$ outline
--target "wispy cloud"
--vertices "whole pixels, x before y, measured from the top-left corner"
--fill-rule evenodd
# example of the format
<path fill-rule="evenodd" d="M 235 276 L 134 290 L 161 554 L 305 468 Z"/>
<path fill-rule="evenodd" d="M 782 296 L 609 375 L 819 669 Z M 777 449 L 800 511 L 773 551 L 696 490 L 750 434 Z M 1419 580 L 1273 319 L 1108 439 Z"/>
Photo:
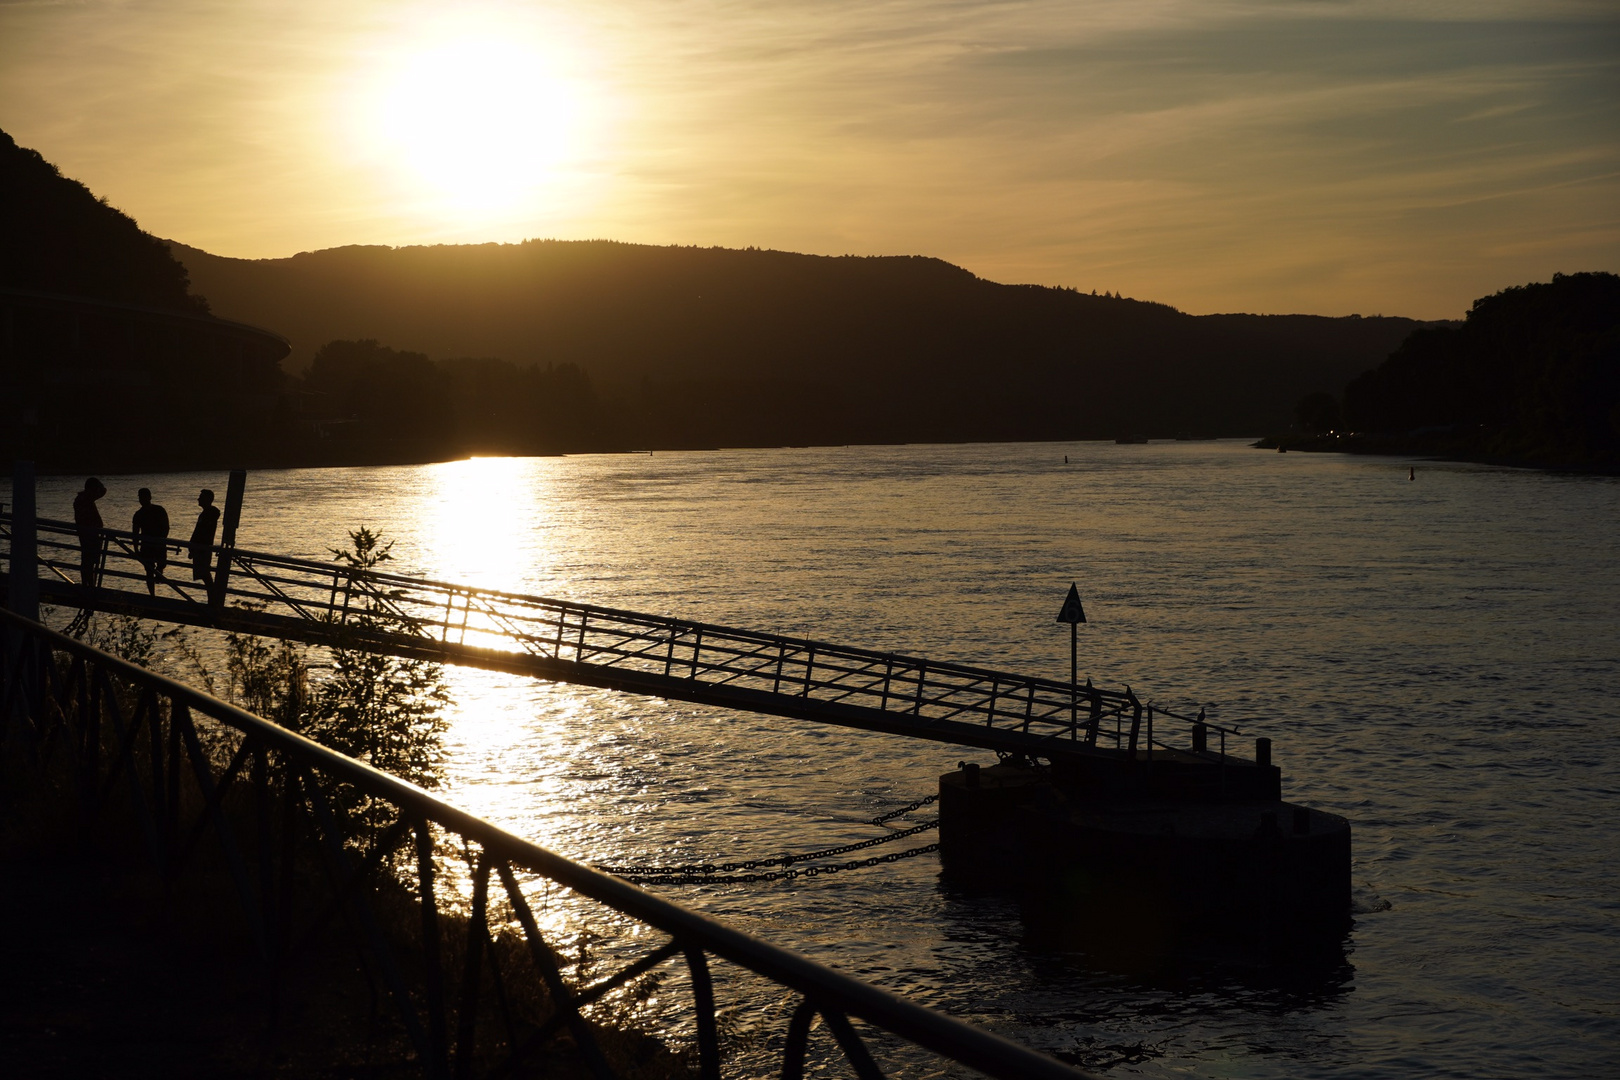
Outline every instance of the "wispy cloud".
<path fill-rule="evenodd" d="M 752 244 L 832 253 L 935 253 L 991 277 L 1122 290 L 1196 310 L 1379 310 L 1455 316 L 1478 294 L 1553 272 L 1620 264 L 1613 221 L 1620 194 L 1620 16 L 1609 3 L 1565 2 L 1030 2 L 708 0 L 476 5 L 488 21 L 549 39 L 600 98 L 592 147 L 534 204 L 500 218 L 457 222 L 389 186 L 386 170 L 357 151 L 344 112 L 366 70 L 439 9 L 385 2 L 91 3 L 0 3 L 0 124 L 160 232 L 229 254 L 270 255 L 341 243 L 611 236 L 649 242 Z"/>

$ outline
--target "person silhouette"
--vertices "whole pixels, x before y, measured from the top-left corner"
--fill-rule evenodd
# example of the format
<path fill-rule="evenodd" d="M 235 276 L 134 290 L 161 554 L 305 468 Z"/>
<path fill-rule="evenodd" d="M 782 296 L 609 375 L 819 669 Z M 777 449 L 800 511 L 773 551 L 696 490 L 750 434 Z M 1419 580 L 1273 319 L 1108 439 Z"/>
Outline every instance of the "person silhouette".
<path fill-rule="evenodd" d="M 189 553 L 192 565 L 192 577 L 201 582 L 206 589 L 212 586 L 211 570 L 212 548 L 220 512 L 214 505 L 214 491 L 205 488 L 200 490 L 197 502 L 201 508 L 189 544 Z"/>
<path fill-rule="evenodd" d="M 151 491 L 147 488 L 141 488 L 138 492 L 140 507 L 133 516 L 132 530 L 138 537 L 138 557 L 144 567 L 149 594 L 155 595 L 155 585 L 162 576 L 167 560 L 167 548 L 166 541 L 170 527 L 169 519 L 164 507 L 151 501 Z"/>
<path fill-rule="evenodd" d="M 75 525 L 81 551 L 81 576 L 85 587 L 94 588 L 97 583 L 97 567 L 100 551 L 103 522 L 95 503 L 108 491 L 99 479 L 90 476 L 85 482 L 84 488 L 75 497 L 73 503 Z"/>

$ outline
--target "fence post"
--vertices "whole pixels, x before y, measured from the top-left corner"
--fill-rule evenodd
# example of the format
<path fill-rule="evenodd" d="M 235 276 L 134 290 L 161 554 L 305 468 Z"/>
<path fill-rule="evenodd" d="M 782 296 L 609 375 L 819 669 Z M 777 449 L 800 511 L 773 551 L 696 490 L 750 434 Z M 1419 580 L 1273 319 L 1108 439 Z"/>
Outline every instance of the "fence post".
<path fill-rule="evenodd" d="M 1089 676 L 1086 688 L 1089 701 L 1089 715 L 1086 740 L 1086 746 L 1095 746 L 1098 738 L 1102 713 L 1101 695 L 1094 688 Z"/>
<path fill-rule="evenodd" d="M 1128 741 L 1128 762 L 1134 763 L 1139 740 L 1139 736 L 1143 715 L 1143 707 L 1128 686 L 1126 692 L 1127 699 L 1133 710 L 1131 726 Z"/>

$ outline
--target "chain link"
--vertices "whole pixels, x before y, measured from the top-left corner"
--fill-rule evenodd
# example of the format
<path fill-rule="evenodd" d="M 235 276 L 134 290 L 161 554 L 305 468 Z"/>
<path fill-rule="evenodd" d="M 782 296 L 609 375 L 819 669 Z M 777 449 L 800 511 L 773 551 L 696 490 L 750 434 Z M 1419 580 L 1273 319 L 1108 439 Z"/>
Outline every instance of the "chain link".
<path fill-rule="evenodd" d="M 904 807 L 884 814 L 872 819 L 867 823 L 873 825 L 879 825 L 933 803 L 940 797 L 935 792 Z"/>
<path fill-rule="evenodd" d="M 732 873 L 739 870 L 752 871 L 762 867 L 789 866 L 796 863 L 832 857 L 888 843 L 935 828 L 939 822 L 936 817 L 910 828 L 896 831 L 881 837 L 811 852 L 743 862 L 662 867 L 658 866 L 596 866 L 597 870 L 638 881 L 644 879 L 672 877 L 696 877 Z"/>
<path fill-rule="evenodd" d="M 735 875 L 707 874 L 642 875 L 627 876 L 627 880 L 637 884 L 672 885 L 736 883 L 758 883 L 830 874 L 888 863 L 937 851 L 939 846 L 938 842 L 921 847 L 841 864 L 788 869 L 770 872 Z"/>
<path fill-rule="evenodd" d="M 695 863 L 685 866 L 596 866 L 596 870 L 628 879 L 636 884 L 663 886 L 679 886 L 705 881 L 751 882 L 795 878 L 801 874 L 835 874 L 842 870 L 856 870 L 862 866 L 873 866 L 938 850 L 938 844 L 915 848 L 900 855 L 878 855 L 862 862 L 850 861 L 841 866 L 808 866 L 803 870 L 785 870 L 738 874 L 734 871 L 757 871 L 763 866 L 785 866 L 857 852 L 925 832 L 941 823 L 939 818 L 931 818 L 907 829 L 899 829 L 884 836 L 795 855 L 781 855 L 775 858 L 751 858 L 743 863 Z M 936 793 L 885 814 L 880 814 L 867 823 L 879 826 L 937 801 L 940 796 Z"/>

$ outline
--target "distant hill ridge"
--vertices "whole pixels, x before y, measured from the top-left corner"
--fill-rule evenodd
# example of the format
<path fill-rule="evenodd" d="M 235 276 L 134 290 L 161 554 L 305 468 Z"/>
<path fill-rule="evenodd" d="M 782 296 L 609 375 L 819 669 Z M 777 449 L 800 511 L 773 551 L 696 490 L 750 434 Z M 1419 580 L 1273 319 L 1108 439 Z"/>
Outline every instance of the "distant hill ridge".
<path fill-rule="evenodd" d="M 1112 437 L 1121 434 L 1251 435 L 1285 425 L 1302 394 L 1336 387 L 1383 360 L 1420 322 L 1399 318 L 1182 314 L 1168 305 L 1038 286 L 997 284 L 934 257 L 816 256 L 768 250 L 646 246 L 610 241 L 531 240 L 524 243 L 410 247 L 344 247 L 267 260 L 230 259 L 174 243 L 172 249 L 220 315 L 274 328 L 294 342 L 287 366 L 298 371 L 329 340 L 370 339 L 439 357 L 498 357 L 518 365 L 578 364 L 628 419 L 633 444 L 682 445 Z"/>

